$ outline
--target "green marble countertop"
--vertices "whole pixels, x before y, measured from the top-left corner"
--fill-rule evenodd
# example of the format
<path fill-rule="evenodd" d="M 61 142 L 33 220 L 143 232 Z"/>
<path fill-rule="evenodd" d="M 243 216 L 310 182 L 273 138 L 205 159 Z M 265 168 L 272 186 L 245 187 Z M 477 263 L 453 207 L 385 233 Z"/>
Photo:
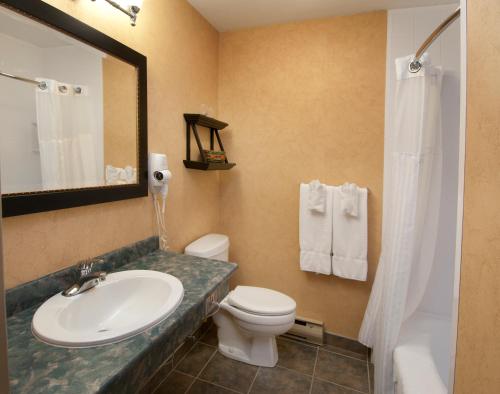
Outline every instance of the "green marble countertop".
<path fill-rule="evenodd" d="M 131 338 L 118 343 L 92 348 L 81 349 L 59 348 L 42 343 L 33 336 L 31 330 L 32 318 L 39 304 L 30 307 L 14 314 L 8 319 L 9 359 L 11 393 L 73 393 L 77 394 L 92 393 L 135 393 L 161 364 L 175 349 L 204 320 L 204 299 L 221 284 L 225 282 L 237 268 L 236 264 L 223 262 L 157 250 L 119 267 L 116 271 L 139 269 L 155 270 L 168 273 L 180 279 L 184 287 L 184 298 L 177 310 L 164 321 L 150 329 Z"/>

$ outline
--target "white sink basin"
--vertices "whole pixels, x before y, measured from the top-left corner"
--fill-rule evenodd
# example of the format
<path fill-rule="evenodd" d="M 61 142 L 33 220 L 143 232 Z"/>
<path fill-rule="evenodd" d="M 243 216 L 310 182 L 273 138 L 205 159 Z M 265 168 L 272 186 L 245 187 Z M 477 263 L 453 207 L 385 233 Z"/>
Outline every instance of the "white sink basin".
<path fill-rule="evenodd" d="M 95 287 L 81 294 L 70 297 L 65 297 L 60 293 L 52 297 L 39 307 L 33 318 L 32 327 L 34 335 L 43 341 L 53 345 L 67 347 L 88 347 L 112 343 L 128 338 L 146 330 L 163 320 L 176 309 L 182 300 L 184 292 L 182 283 L 174 276 L 156 271 L 142 270 L 131 270 L 109 274 L 106 279 Z"/>

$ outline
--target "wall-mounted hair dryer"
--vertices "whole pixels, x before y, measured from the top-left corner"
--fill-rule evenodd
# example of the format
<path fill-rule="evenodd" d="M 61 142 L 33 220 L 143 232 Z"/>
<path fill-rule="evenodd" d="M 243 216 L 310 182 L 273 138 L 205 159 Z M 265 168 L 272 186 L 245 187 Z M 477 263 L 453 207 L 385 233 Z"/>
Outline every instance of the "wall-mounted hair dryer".
<path fill-rule="evenodd" d="M 168 185 L 169 181 L 172 177 L 171 173 L 168 169 L 168 164 L 166 155 L 157 153 L 149 153 L 148 170 L 149 185 L 152 194 L 157 223 L 160 246 L 160 249 L 165 250 L 167 249 L 167 240 L 165 222 L 164 218 L 166 199 L 168 192 Z"/>
<path fill-rule="evenodd" d="M 158 194 L 162 196 L 164 200 L 168 193 L 168 183 L 172 176 L 172 175 L 168 168 L 167 158 L 165 154 L 153 153 L 149 153 L 149 166 L 148 170 L 149 182 L 150 188 L 153 195 L 154 196 Z"/>

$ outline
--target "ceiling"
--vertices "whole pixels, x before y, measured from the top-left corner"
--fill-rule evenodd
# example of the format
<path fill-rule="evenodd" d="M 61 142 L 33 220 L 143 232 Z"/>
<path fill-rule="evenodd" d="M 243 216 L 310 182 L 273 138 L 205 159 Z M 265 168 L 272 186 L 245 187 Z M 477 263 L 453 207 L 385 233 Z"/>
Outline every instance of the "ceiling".
<path fill-rule="evenodd" d="M 337 15 L 345 15 L 378 10 L 458 3 L 458 0 L 339 0 L 188 0 L 216 29 L 222 32 L 231 30 L 294 21 L 327 17 Z"/>

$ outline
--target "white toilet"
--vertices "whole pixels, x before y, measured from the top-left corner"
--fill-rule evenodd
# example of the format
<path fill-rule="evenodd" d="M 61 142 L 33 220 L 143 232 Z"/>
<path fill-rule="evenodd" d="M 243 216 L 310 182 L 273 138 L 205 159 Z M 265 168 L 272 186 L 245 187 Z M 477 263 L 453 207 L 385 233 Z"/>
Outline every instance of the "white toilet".
<path fill-rule="evenodd" d="M 219 351 L 227 357 L 257 366 L 270 367 L 275 366 L 278 360 L 278 353 L 276 343 L 276 336 L 285 333 L 293 326 L 295 319 L 296 302 L 286 295 L 276 291 L 264 288 L 245 286 L 238 286 L 221 301 L 219 310 L 213 317 L 215 323 L 218 328 Z M 227 261 L 228 257 L 229 240 L 227 236 L 218 234 L 208 234 L 195 241 L 186 247 L 185 253 L 190 255 Z"/>

